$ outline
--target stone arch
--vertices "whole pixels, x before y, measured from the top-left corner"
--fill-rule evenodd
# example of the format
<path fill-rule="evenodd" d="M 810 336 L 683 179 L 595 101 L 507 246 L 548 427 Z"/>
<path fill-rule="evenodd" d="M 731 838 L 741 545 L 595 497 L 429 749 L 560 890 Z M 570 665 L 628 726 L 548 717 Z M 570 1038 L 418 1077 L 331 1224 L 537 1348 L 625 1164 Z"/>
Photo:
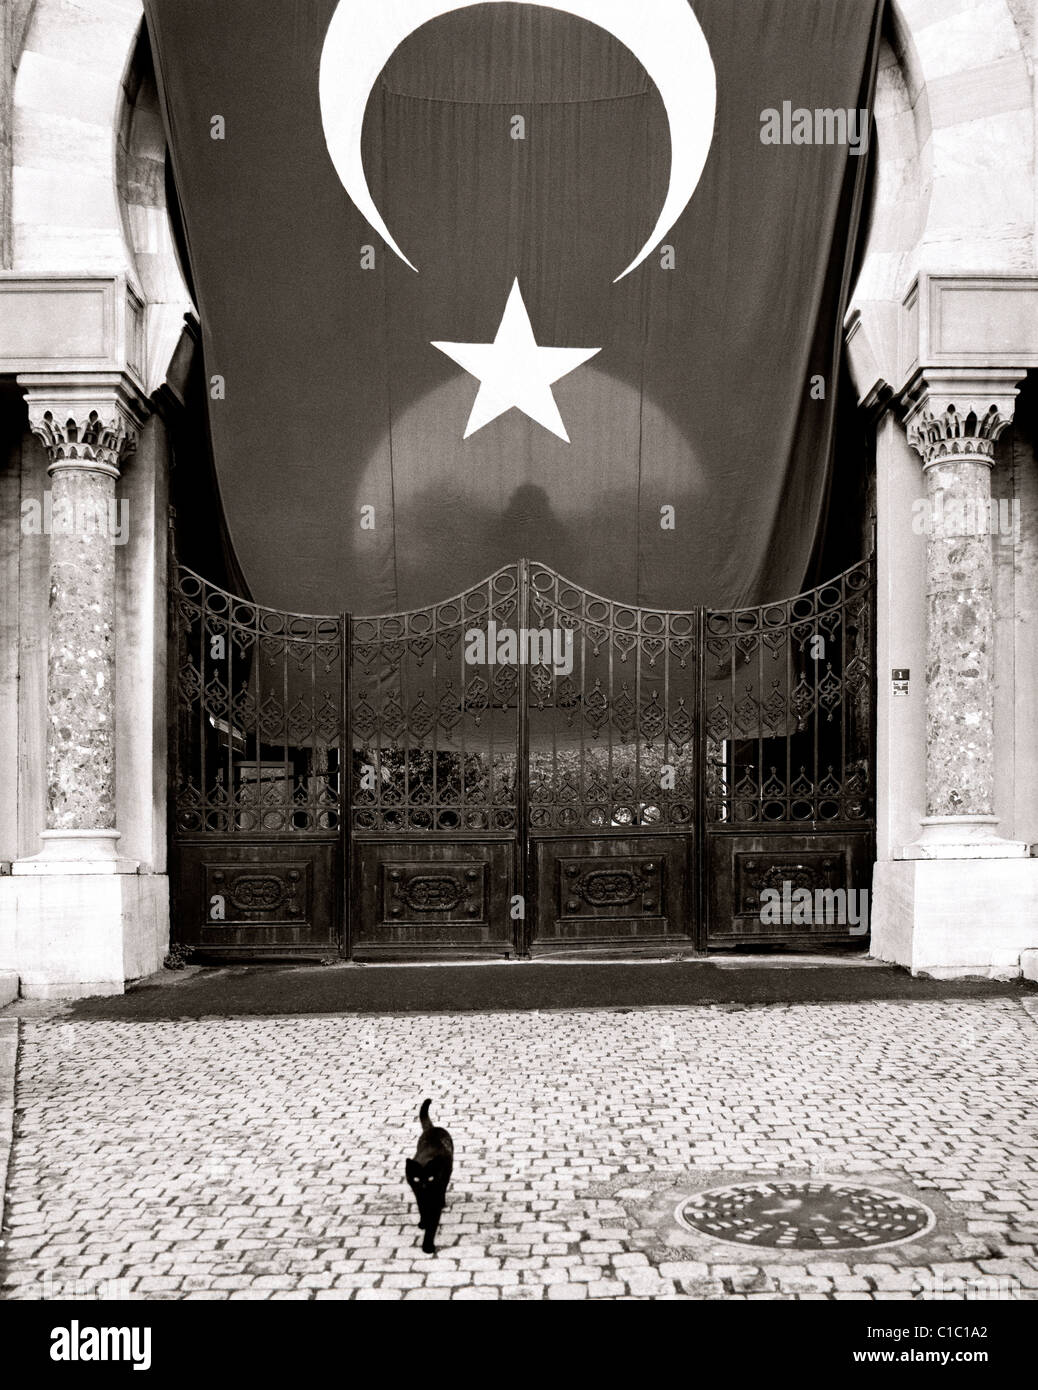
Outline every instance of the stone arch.
<path fill-rule="evenodd" d="M 932 181 L 929 146 L 925 134 L 929 121 L 928 101 L 909 34 L 898 21 L 896 12 L 889 9 L 880 51 L 873 111 L 876 143 L 876 185 L 865 256 L 855 294 L 855 303 L 895 298 L 909 273 L 906 268 L 926 225 Z"/>
<path fill-rule="evenodd" d="M 167 146 L 150 43 L 146 25 L 142 23 L 124 85 L 125 95 L 116 136 L 116 172 L 123 231 L 146 307 L 147 329 L 146 379 L 150 389 L 160 385 L 183 330 L 183 315 L 192 305 L 178 259 L 167 205 L 166 184 Z"/>
<path fill-rule="evenodd" d="M 925 101 L 919 133 L 921 144 L 929 145 L 928 171 L 931 181 L 928 215 L 919 243 L 918 262 L 908 270 L 971 271 L 1029 271 L 1035 266 L 1034 207 L 1029 180 L 1020 178 L 1021 166 L 1034 170 L 1034 137 L 1033 78 L 1022 34 L 1007 0 L 974 0 L 953 8 L 927 0 L 895 0 L 894 16 L 909 36 L 918 69 L 919 90 Z"/>
<path fill-rule="evenodd" d="M 867 348 L 868 367 L 855 372 L 875 373 L 893 386 L 898 372 L 897 338 L 900 305 L 918 272 L 1028 272 L 1035 268 L 1035 219 L 1031 180 L 1020 177 L 1020 169 L 1034 169 L 1033 37 L 1020 25 L 1016 0 L 973 0 L 956 6 L 929 0 L 890 0 L 874 105 L 878 145 L 876 202 L 862 269 L 852 300 L 851 317 Z M 862 392 L 872 384 L 859 379 Z"/>
<path fill-rule="evenodd" d="M 25 36 L 13 93 L 12 268 L 16 273 L 79 276 L 124 275 L 146 304 L 148 341 L 147 384 L 149 391 L 160 385 L 179 337 L 183 315 L 192 306 L 178 268 L 166 219 L 163 183 L 154 177 L 154 164 L 164 157 L 164 141 L 140 0 L 107 0 L 102 14 L 61 0 L 37 0 Z"/>

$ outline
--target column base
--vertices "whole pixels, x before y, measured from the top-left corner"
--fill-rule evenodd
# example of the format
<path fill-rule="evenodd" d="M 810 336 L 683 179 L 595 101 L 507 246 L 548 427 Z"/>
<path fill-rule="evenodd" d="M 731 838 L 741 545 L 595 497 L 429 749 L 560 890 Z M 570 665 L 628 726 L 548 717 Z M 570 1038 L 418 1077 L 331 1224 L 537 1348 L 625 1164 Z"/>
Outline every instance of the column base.
<path fill-rule="evenodd" d="M 14 861 L 11 871 L 13 875 L 25 876 L 51 874 L 93 875 L 98 874 L 133 874 L 137 872 L 138 862 L 118 855 L 116 847 L 121 832 L 113 830 L 45 830 L 40 834 L 43 847 L 38 855 Z"/>
<path fill-rule="evenodd" d="M 921 820 L 921 832 L 917 840 L 903 849 L 900 858 L 907 860 L 945 859 L 950 860 L 1024 858 L 1029 856 L 1030 846 L 1025 842 L 1003 840 L 995 834 L 995 827 L 1000 823 L 997 816 L 927 816 Z"/>
<path fill-rule="evenodd" d="M 1020 979 L 1029 958 L 1026 953 L 1038 950 L 1038 859 L 998 856 L 995 863 L 989 857 L 904 859 L 878 862 L 874 871 L 871 922 L 871 954 L 878 959 L 901 965 L 915 974 L 941 978 L 977 977 L 997 979 Z"/>
<path fill-rule="evenodd" d="M 23 999 L 68 999 L 124 993 L 126 982 L 158 971 L 169 945 L 169 887 L 166 875 L 91 871 L 80 872 L 78 862 L 68 862 L 64 872 L 18 873 L 0 878 L 0 969 L 17 972 Z"/>

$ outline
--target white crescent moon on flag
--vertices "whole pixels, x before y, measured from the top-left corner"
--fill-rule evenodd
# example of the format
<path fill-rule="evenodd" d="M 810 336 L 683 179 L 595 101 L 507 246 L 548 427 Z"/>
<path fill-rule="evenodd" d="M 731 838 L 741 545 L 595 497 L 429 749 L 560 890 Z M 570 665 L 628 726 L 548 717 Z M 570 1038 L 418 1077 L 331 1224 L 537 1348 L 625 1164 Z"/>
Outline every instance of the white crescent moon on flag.
<path fill-rule="evenodd" d="M 671 142 L 671 167 L 668 191 L 656 224 L 646 244 L 616 280 L 622 279 L 648 256 L 683 213 L 699 181 L 712 141 L 717 81 L 708 45 L 688 0 L 528 0 L 524 2 L 568 13 L 606 29 L 634 54 L 656 86 L 667 112 Z M 362 163 L 361 138 L 364 113 L 373 86 L 395 49 L 413 32 L 431 20 L 478 3 L 504 3 L 508 0 L 377 0 L 371 5 L 352 0 L 340 0 L 329 24 L 320 62 L 319 91 L 326 145 L 341 182 L 359 211 L 392 249 L 413 271 L 417 269 L 393 239 L 371 196 Z"/>

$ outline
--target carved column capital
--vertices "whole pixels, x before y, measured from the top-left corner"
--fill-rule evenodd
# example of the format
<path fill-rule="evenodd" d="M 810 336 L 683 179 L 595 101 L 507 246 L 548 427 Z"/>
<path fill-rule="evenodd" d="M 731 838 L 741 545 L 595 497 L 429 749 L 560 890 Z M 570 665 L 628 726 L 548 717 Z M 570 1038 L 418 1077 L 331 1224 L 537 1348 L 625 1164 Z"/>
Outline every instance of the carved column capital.
<path fill-rule="evenodd" d="M 118 477 L 122 466 L 136 450 L 141 426 L 147 413 L 138 393 L 123 377 L 19 377 L 27 403 L 30 428 L 47 450 L 51 475 L 59 468 L 77 468 Z"/>
<path fill-rule="evenodd" d="M 904 422 L 909 442 L 922 458 L 924 470 L 935 465 L 959 460 L 994 464 L 994 444 L 1012 421 L 1019 382 L 1026 373 L 1024 369 L 995 370 L 943 369 L 939 371 L 923 370 L 913 381 L 904 396 Z"/>

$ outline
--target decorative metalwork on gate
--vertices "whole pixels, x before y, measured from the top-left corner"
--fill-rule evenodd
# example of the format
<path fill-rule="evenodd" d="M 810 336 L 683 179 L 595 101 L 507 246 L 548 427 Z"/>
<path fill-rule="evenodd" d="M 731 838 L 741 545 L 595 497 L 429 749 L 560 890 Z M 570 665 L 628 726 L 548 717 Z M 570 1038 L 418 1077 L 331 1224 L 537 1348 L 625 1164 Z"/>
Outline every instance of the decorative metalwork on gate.
<path fill-rule="evenodd" d="M 529 820 L 531 829 L 601 830 L 606 833 L 643 827 L 691 829 L 695 819 L 696 779 L 696 698 L 698 671 L 698 613 L 646 609 L 611 601 L 566 580 L 542 564 L 529 563 L 529 625 L 536 630 L 561 631 L 571 636 L 565 662 L 528 666 Z"/>
<path fill-rule="evenodd" d="M 361 832 L 440 831 L 515 831 L 517 823 L 517 788 L 519 677 L 517 665 L 495 662 L 497 631 L 519 626 L 519 565 L 512 564 L 448 601 L 393 615 L 353 619 L 351 647 L 352 827 Z"/>
<path fill-rule="evenodd" d="M 841 823 L 863 827 L 873 815 L 874 791 L 871 769 L 874 676 L 871 561 L 863 561 L 829 583 L 785 601 L 759 607 L 706 613 L 703 657 L 706 814 L 709 823 L 733 825 Z"/>
<path fill-rule="evenodd" d="M 522 559 L 444 602 L 390 615 L 356 618 L 286 613 L 242 600 L 180 566 L 172 583 L 173 713 L 171 796 L 179 895 L 195 942 L 219 952 L 326 951 L 342 928 L 354 956 L 442 948 L 492 953 L 678 940 L 724 945 L 806 935 L 796 924 L 765 931 L 759 908 L 766 889 L 848 890 L 866 880 L 873 821 L 874 598 L 871 561 L 793 599 L 746 609 L 672 611 L 625 604 L 599 596 L 539 563 Z M 515 927 L 508 912 L 517 892 L 530 904 L 525 926 Z M 828 927 L 811 922 L 812 940 Z"/>
<path fill-rule="evenodd" d="M 265 838 L 279 835 L 328 837 L 340 833 L 344 791 L 341 773 L 344 715 L 344 621 L 341 617 L 293 614 L 256 605 L 224 592 L 184 566 L 178 568 L 173 591 L 176 731 L 172 791 L 175 830 L 178 836 L 228 835 Z M 272 893 L 268 880 L 249 880 L 250 893 Z"/>

